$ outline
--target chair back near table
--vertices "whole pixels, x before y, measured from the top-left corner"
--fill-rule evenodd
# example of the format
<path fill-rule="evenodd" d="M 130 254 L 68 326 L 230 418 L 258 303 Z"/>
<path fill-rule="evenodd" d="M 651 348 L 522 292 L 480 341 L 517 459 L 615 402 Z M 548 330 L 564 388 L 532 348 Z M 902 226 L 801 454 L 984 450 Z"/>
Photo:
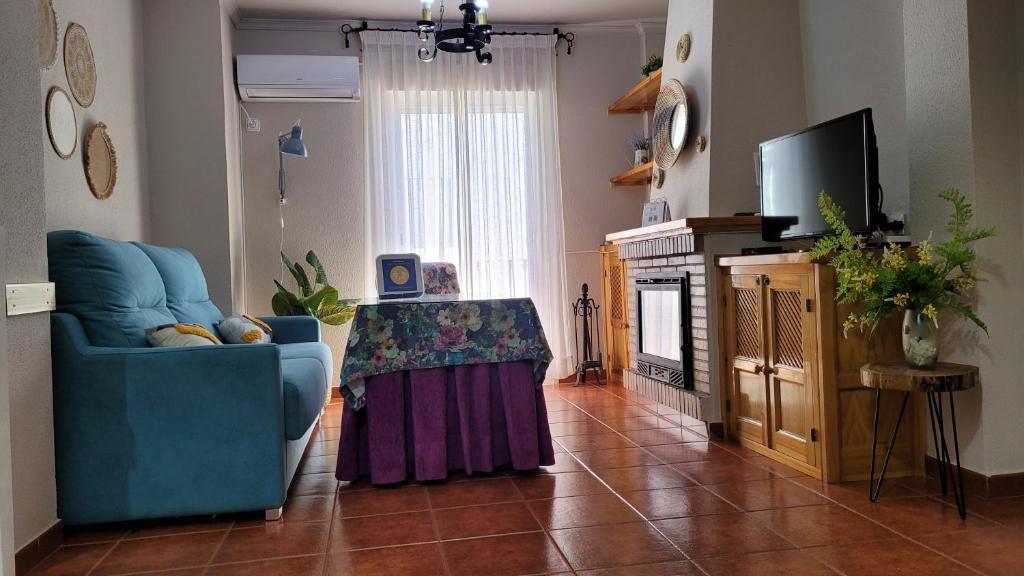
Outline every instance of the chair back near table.
<path fill-rule="evenodd" d="M 426 262 L 422 264 L 422 269 L 424 284 L 424 292 L 428 294 L 443 295 L 458 294 L 461 292 L 457 274 L 457 270 L 454 264 L 445 262 Z"/>

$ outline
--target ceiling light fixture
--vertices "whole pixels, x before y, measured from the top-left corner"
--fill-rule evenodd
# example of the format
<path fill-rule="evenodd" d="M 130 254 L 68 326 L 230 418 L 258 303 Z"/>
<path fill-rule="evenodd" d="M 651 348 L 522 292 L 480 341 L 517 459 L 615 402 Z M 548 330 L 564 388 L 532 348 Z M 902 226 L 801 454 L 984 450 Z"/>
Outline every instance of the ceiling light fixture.
<path fill-rule="evenodd" d="M 491 42 L 492 28 L 488 23 L 488 0 L 468 0 L 458 7 L 463 15 L 462 27 L 444 29 L 445 0 L 440 1 L 439 21 L 435 24 L 432 18 L 433 0 L 421 0 L 421 18 L 417 23 L 419 38 L 425 45 L 433 36 L 433 46 L 421 46 L 416 53 L 422 62 L 431 62 L 436 56 L 438 50 L 451 53 L 475 53 L 478 62 L 483 65 L 492 63 L 492 54 L 484 49 Z"/>

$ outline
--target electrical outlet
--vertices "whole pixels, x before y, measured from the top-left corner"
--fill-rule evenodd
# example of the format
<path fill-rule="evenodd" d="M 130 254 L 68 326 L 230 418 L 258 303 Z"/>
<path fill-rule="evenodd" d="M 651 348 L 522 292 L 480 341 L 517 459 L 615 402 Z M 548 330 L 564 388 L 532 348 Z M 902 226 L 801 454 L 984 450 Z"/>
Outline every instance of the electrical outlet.
<path fill-rule="evenodd" d="M 248 118 L 247 121 L 246 128 L 247 132 L 252 132 L 259 133 L 261 130 L 261 126 L 259 118 Z"/>

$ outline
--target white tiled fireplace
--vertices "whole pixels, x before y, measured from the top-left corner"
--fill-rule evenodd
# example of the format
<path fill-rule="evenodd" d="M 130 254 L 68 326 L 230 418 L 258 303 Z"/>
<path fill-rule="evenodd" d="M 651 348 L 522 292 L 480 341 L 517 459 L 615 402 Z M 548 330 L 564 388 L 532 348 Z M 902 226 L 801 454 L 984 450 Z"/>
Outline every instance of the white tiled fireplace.
<path fill-rule="evenodd" d="M 624 386 L 660 404 L 666 413 L 678 413 L 710 423 L 721 423 L 720 354 L 717 343 L 718 327 L 717 276 L 714 267 L 715 256 L 726 254 L 738 254 L 743 247 L 761 245 L 759 218 L 702 218 L 678 220 L 655 226 L 610 234 L 606 239 L 616 246 L 626 267 L 629 337 L 629 365 L 624 374 Z M 680 278 L 688 281 L 689 311 L 689 334 L 680 337 L 680 368 L 687 372 L 683 383 L 666 375 L 660 368 L 670 362 L 659 362 L 652 369 L 649 348 L 666 349 L 648 341 L 645 351 L 639 338 L 642 319 L 638 317 L 638 279 L 643 283 L 646 278 Z M 664 337 L 670 337 L 666 325 L 659 325 Z"/>

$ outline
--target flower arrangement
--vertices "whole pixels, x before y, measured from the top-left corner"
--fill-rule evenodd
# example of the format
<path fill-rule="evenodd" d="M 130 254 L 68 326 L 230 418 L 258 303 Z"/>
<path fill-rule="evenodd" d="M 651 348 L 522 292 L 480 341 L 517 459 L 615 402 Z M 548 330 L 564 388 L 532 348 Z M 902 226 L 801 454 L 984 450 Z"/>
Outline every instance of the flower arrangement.
<path fill-rule="evenodd" d="M 880 254 L 866 249 L 863 237 L 853 234 L 846 224 L 844 211 L 824 192 L 819 195 L 818 204 L 824 218 L 836 234 L 818 240 L 811 252 L 812 259 L 830 258 L 838 278 L 836 300 L 841 303 L 862 303 L 866 306 L 861 313 L 851 313 L 843 325 L 845 337 L 852 328 L 873 330 L 893 310 L 914 310 L 938 328 L 938 314 L 944 309 L 971 321 L 987 333 L 987 326 L 976 314 L 966 299 L 978 280 L 974 266 L 977 256 L 971 246 L 972 242 L 997 235 L 995 228 L 973 228 L 969 226 L 974 210 L 957 189 L 940 192 L 939 197 L 951 204 L 953 210 L 946 227 L 949 239 L 940 243 L 932 243 L 931 239 L 922 241 L 914 252 L 891 243 Z"/>
<path fill-rule="evenodd" d="M 649 147 L 649 139 L 642 133 L 638 132 L 630 135 L 627 139 L 627 144 L 632 151 L 646 151 Z"/>

